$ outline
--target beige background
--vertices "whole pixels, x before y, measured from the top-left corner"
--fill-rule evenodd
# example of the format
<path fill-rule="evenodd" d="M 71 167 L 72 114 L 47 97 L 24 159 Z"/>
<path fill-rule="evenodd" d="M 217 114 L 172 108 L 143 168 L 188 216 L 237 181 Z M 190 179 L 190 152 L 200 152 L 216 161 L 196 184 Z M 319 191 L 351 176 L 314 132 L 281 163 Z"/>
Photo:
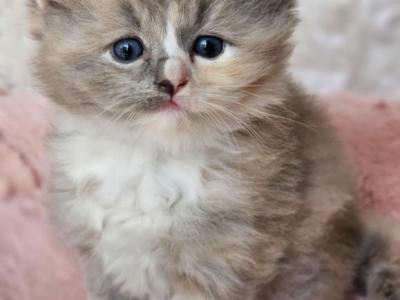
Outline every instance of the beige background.
<path fill-rule="evenodd" d="M 329 93 L 344 90 L 350 90 L 358 93 L 400 97 L 400 0 L 299 0 L 302 23 L 296 35 L 298 46 L 293 59 L 293 71 L 297 79 L 305 84 L 312 92 Z M 0 0 L 0 89 L 27 88 L 29 81 L 26 62 L 30 52 L 30 41 L 24 37 L 24 0 Z"/>

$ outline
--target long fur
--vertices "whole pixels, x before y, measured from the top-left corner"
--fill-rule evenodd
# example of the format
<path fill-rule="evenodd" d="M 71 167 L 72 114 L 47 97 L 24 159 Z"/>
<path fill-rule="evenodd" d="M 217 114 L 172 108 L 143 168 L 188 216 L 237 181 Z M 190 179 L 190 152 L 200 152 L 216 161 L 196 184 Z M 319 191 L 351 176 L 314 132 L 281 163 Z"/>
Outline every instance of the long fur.
<path fill-rule="evenodd" d="M 362 249 L 364 231 L 355 199 L 354 186 L 335 137 L 319 109 L 286 73 L 286 65 L 292 49 L 290 38 L 296 24 L 295 2 L 288 0 L 256 0 L 242 1 L 220 0 L 108 0 L 55 0 L 32 6 L 40 47 L 35 62 L 36 75 L 42 89 L 54 102 L 53 130 L 49 143 L 53 164 L 53 172 L 49 206 L 52 219 L 65 235 L 68 242 L 80 252 L 94 299 L 209 300 L 307 300 L 311 299 L 344 300 L 352 291 Z M 166 65 L 175 61 L 188 75 L 188 85 L 177 95 L 182 111 L 158 111 L 166 96 L 154 85 L 160 75 L 172 77 Z M 137 36 L 146 44 L 144 57 L 129 65 L 121 65 L 113 59 L 109 49 L 116 40 Z M 215 35 L 226 40 L 225 51 L 216 60 L 207 60 L 193 55 L 192 46 L 198 35 Z"/>

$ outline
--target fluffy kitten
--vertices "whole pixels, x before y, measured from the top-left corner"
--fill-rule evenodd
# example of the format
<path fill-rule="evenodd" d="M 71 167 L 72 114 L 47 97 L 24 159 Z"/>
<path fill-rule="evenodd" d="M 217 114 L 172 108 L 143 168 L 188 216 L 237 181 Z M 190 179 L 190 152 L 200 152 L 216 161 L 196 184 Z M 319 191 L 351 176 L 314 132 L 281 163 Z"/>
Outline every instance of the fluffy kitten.
<path fill-rule="evenodd" d="M 289 40 L 296 23 L 294 0 L 71 0 L 38 1 L 31 2 L 36 32 L 40 46 L 35 62 L 37 76 L 43 90 L 54 102 L 53 132 L 50 140 L 53 168 L 50 208 L 51 215 L 72 245 L 80 252 L 88 277 L 92 299 L 187 300 L 308 300 L 312 299 L 345 300 L 352 290 L 362 246 L 362 228 L 351 182 L 332 133 L 320 112 L 291 80 L 285 67 L 292 49 Z"/>

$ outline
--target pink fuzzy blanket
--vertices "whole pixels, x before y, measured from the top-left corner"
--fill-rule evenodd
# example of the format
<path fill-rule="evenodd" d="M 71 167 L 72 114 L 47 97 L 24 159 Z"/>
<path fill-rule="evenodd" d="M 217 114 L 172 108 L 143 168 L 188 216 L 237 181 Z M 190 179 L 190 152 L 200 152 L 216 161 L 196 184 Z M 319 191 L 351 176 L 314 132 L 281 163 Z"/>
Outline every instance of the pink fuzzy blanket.
<path fill-rule="evenodd" d="M 320 99 L 325 106 L 334 127 L 338 129 L 339 136 L 342 140 L 357 171 L 360 197 L 366 209 L 371 209 L 381 214 L 385 214 L 400 220 L 400 102 L 381 99 L 358 98 L 350 95 L 337 95 Z"/>
<path fill-rule="evenodd" d="M 46 179 L 47 166 L 43 148 L 43 142 L 47 127 L 45 101 L 37 96 L 21 94 L 13 96 L 0 96 L 0 300 L 86 300 L 86 295 L 82 277 L 75 265 L 75 261 L 59 241 L 46 222 L 45 214 L 41 201 Z"/>
<path fill-rule="evenodd" d="M 85 300 L 86 295 L 82 277 L 70 252 L 65 249 L 47 224 L 45 213 L 41 202 L 46 181 L 47 166 L 43 143 L 47 128 L 46 103 L 42 98 L 29 94 L 8 95 L 2 94 L 0 98 L 0 300 Z M 399 172 L 400 162 L 400 103 L 369 99 L 362 99 L 345 95 L 337 95 L 322 99 L 322 103 L 326 106 L 333 125 L 337 128 L 350 156 L 353 160 L 359 176 L 359 187 L 365 207 L 400 218 L 400 176 Z"/>

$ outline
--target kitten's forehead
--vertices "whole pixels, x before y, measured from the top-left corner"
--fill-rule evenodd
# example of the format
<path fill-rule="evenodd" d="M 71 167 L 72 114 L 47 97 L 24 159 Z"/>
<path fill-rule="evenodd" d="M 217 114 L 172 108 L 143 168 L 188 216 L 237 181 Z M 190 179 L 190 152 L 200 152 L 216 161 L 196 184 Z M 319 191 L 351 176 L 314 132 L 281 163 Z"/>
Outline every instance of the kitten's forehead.
<path fill-rule="evenodd" d="M 234 40 L 238 36 L 240 40 L 244 34 L 251 32 L 258 31 L 268 23 L 262 21 L 270 20 L 294 7 L 296 0 L 184 0 L 119 0 L 123 6 L 128 7 L 126 3 L 135 10 L 142 28 L 153 28 L 152 33 L 161 33 L 160 39 L 165 40 L 165 35 L 171 36 L 172 28 L 175 32 L 179 45 L 184 48 L 188 47 L 188 43 L 193 42 L 193 38 L 196 34 L 203 33 L 216 33 Z"/>
<path fill-rule="evenodd" d="M 164 40 L 166 35 L 170 34 L 172 28 L 176 31 L 177 41 L 183 49 L 187 49 L 196 34 L 216 34 L 233 42 L 237 39 L 242 40 L 244 36 L 263 30 L 275 23 L 276 27 L 282 26 L 283 22 L 289 21 L 288 14 L 280 19 L 284 20 L 277 23 L 275 18 L 294 6 L 295 0 L 162 0 L 54 0 L 54 4 L 59 2 L 65 7 L 64 16 L 69 15 L 75 19 L 69 22 L 73 24 L 78 24 L 81 28 L 86 26 L 90 30 L 104 33 L 103 37 L 108 38 L 119 34 L 123 35 L 136 34 L 153 44 L 158 44 Z"/>
<path fill-rule="evenodd" d="M 124 21 L 120 22 L 113 22 L 113 25 L 131 25 L 136 28 L 139 32 L 143 34 L 147 33 L 149 39 L 163 41 L 167 35 L 171 39 L 173 30 L 177 38 L 182 35 L 184 30 L 194 31 L 205 22 L 205 18 L 206 12 L 216 5 L 214 4 L 226 1 L 222 0 L 217 1 L 213 0 L 116 0 L 114 1 L 100 0 L 100 2 L 105 3 L 100 9 L 105 18 L 110 18 L 109 15 L 112 12 L 123 17 Z M 99 8 L 98 0 L 94 2 L 95 10 Z M 180 43 L 181 39 L 175 41 Z M 112 20 L 116 21 L 116 17 Z"/>

